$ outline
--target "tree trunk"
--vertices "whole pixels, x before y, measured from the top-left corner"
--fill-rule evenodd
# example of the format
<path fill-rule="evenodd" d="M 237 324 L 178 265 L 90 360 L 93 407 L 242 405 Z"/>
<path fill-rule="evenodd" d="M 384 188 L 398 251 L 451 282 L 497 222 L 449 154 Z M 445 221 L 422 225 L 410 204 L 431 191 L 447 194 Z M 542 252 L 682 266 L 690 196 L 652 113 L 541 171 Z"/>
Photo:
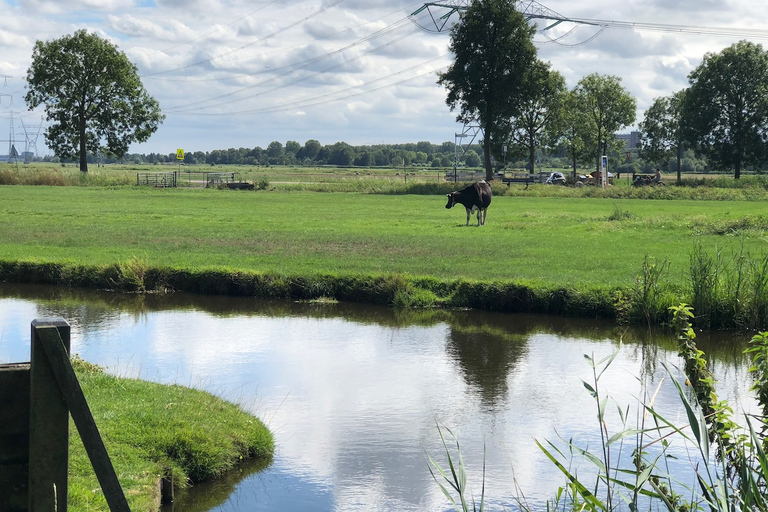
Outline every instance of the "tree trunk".
<path fill-rule="evenodd" d="M 484 158 L 484 165 L 486 173 L 486 181 L 493 181 L 493 169 L 491 159 L 491 142 L 490 138 L 491 132 L 491 123 L 487 123 L 484 129 L 483 147 L 484 151 L 483 160 Z"/>
<path fill-rule="evenodd" d="M 535 147 L 532 142 L 531 144 L 529 141 L 529 160 L 531 169 L 530 173 L 533 174 L 535 173 Z"/>
<path fill-rule="evenodd" d="M 574 181 L 575 183 L 577 176 L 577 161 L 575 149 L 572 156 L 573 175 Z"/>
<path fill-rule="evenodd" d="M 735 166 L 735 173 L 734 177 L 736 180 L 740 179 L 741 170 L 742 164 L 741 160 L 737 160 Z"/>
<path fill-rule="evenodd" d="M 682 184 L 681 175 L 681 166 L 682 148 L 682 144 L 678 142 L 677 149 L 677 185 L 681 185 Z"/>
<path fill-rule="evenodd" d="M 79 165 L 80 171 L 88 173 L 87 162 L 86 135 L 86 124 L 85 115 L 81 108 L 81 111 L 79 117 L 79 125 L 78 129 L 79 133 Z"/>

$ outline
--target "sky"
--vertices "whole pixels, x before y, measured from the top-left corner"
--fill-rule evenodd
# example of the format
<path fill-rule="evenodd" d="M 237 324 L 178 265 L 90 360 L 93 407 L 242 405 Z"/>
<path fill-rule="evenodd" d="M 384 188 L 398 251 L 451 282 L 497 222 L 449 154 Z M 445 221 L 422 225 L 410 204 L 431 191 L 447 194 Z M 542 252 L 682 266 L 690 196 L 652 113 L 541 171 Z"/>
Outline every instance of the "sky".
<path fill-rule="evenodd" d="M 43 134 L 47 125 L 42 108 L 30 112 L 24 102 L 26 74 L 35 42 L 52 40 L 84 28 L 110 40 L 137 66 L 144 88 L 159 101 L 166 120 L 147 142 L 130 146 L 129 153 L 170 153 L 259 146 L 265 148 L 272 142 L 317 140 L 324 145 L 342 141 L 356 145 L 454 141 L 463 128 L 445 102 L 446 90 L 435 81 L 451 62 L 448 27 L 459 18 L 454 13 L 440 31 L 433 20 L 451 11 L 435 6 L 413 14 L 426 4 L 408 0 L 153 0 L 0 0 L 0 154 L 6 154 L 12 140 L 18 150 L 36 150 L 39 155 L 52 154 L 45 146 Z M 638 102 L 637 121 L 623 131 L 635 129 L 653 100 L 686 88 L 688 75 L 708 52 L 717 52 L 742 39 L 765 45 L 768 31 L 763 0 L 640 0 L 576 2 L 563 0 L 519 1 L 523 9 L 542 8 L 566 18 L 598 24 L 564 22 L 547 29 L 553 22 L 541 20 L 534 40 L 540 57 L 564 76 L 570 89 L 589 73 L 616 75 Z M 468 0 L 444 0 L 444 4 L 465 5 Z"/>

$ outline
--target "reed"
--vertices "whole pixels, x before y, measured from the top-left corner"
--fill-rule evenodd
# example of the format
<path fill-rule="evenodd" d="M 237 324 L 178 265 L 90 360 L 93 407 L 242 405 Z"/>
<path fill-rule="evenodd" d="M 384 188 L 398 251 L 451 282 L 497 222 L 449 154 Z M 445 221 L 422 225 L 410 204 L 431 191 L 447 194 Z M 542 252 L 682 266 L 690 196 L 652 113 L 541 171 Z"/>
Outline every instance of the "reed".
<path fill-rule="evenodd" d="M 664 302 L 663 298 L 664 294 L 664 285 L 663 278 L 669 267 L 669 261 L 665 259 L 659 263 L 653 258 L 646 254 L 643 261 L 641 272 L 635 279 L 634 298 L 634 307 L 646 321 L 649 326 L 659 324 L 667 306 Z"/>
<path fill-rule="evenodd" d="M 760 429 L 756 429 L 750 416 L 744 415 L 744 426 L 732 420 L 733 412 L 726 402 L 718 400 L 715 381 L 708 369 L 704 353 L 696 347 L 692 308 L 685 303 L 671 308 L 673 325 L 677 334 L 679 353 L 684 363 L 685 386 L 665 363 L 667 372 L 685 412 L 683 423 L 665 417 L 655 408 L 654 401 L 658 388 L 650 397 L 644 392 L 638 408 L 637 422 L 634 426 L 628 421 L 630 408 L 616 407 L 620 422 L 618 431 L 609 431 L 605 419 L 610 397 L 603 392 L 600 382 L 616 357 L 617 351 L 601 359 L 584 355 L 592 371 L 592 381 L 582 383 L 594 400 L 601 441 L 596 449 L 582 448 L 570 440 L 562 440 L 565 446 L 549 441 L 534 441 L 564 479 L 564 483 L 547 503 L 530 506 L 524 498 L 514 498 L 521 511 L 548 510 L 603 512 L 650 510 L 665 510 L 669 512 L 689 512 L 707 509 L 711 512 L 763 512 L 768 509 L 768 464 L 765 417 L 768 413 L 768 332 L 762 332 L 753 337 L 747 352 L 752 354 L 753 365 L 750 371 L 755 377 L 754 391 L 763 410 Z M 460 512 L 470 510 L 465 499 L 467 475 L 460 454 L 458 470 L 449 477 L 430 456 L 430 462 L 450 485 L 446 487 L 429 468 L 447 498 Z M 672 474 L 667 462 L 672 455 L 669 449 L 673 444 L 682 443 L 697 460 L 690 467 L 691 475 Z M 622 461 L 619 454 L 632 447 L 631 461 Z M 624 441 L 633 439 L 634 445 L 623 446 Z M 450 468 L 455 466 L 448 452 Z M 584 462 L 594 470 L 586 470 Z M 456 452 L 461 454 L 457 441 Z"/>

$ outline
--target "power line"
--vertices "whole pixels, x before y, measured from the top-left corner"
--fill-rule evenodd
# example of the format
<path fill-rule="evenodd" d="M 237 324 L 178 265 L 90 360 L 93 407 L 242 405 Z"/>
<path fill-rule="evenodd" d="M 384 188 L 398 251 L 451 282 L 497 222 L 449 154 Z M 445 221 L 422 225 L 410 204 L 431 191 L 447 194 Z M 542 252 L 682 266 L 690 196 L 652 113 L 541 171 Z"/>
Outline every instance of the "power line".
<path fill-rule="evenodd" d="M 201 78 L 181 77 L 164 77 L 153 75 L 142 75 L 142 79 L 147 78 L 155 80 L 185 82 L 201 82 L 220 81 L 250 77 L 261 74 L 272 73 L 276 70 L 282 69 L 296 65 L 302 64 L 313 59 L 308 59 L 298 63 L 289 64 L 275 68 L 271 68 L 250 73 L 241 73 L 223 76 Z M 315 37 L 312 42 L 315 42 L 333 38 L 345 33 L 371 24 L 382 20 L 395 14 L 399 14 L 402 11 L 398 10 L 372 20 L 332 33 L 319 37 Z M 262 56 L 306 47 L 308 43 L 302 43 L 289 47 L 277 48 L 270 52 L 262 53 Z M 374 35 L 394 25 L 402 23 L 403 20 L 407 20 L 411 17 L 405 17 L 373 34 Z M 373 35 L 360 40 L 364 41 L 371 38 Z"/>
<path fill-rule="evenodd" d="M 196 107 L 194 106 L 214 101 L 221 98 L 231 97 L 237 94 L 278 80 L 308 66 L 328 59 L 363 43 L 395 31 L 407 24 L 409 18 L 405 17 L 394 24 L 364 38 L 337 50 L 306 61 L 285 72 L 238 90 L 215 97 L 169 108 L 166 112 L 175 113 L 188 112 L 192 110 L 201 110 L 207 108 L 211 108 L 264 95 L 277 90 L 281 90 L 285 87 L 303 82 L 317 76 L 350 64 L 368 54 L 381 50 L 414 34 L 417 30 L 412 30 L 396 38 L 376 47 L 371 48 L 352 58 L 340 63 L 296 79 L 286 84 L 282 84 L 273 88 L 243 97 L 233 98 L 210 105 Z"/>
<path fill-rule="evenodd" d="M 233 25 L 272 5 L 278 2 L 280 0 L 273 0 L 262 6 L 257 9 L 246 14 L 225 25 L 219 27 L 211 31 L 192 39 L 161 50 L 156 51 L 163 53 L 192 43 Z"/>
<path fill-rule="evenodd" d="M 308 16 L 286 26 L 261 38 L 236 48 L 232 49 L 221 54 L 186 65 L 171 69 L 143 75 L 148 77 L 178 71 L 195 67 L 200 65 L 205 64 L 240 51 L 269 39 L 305 22 L 310 19 L 332 8 L 346 0 L 335 0 L 335 1 L 321 8 Z"/>
<path fill-rule="evenodd" d="M 309 108 L 339 101 L 353 98 L 381 90 L 396 85 L 398 85 L 431 75 L 448 68 L 447 65 L 399 81 L 377 87 L 369 90 L 363 91 L 338 98 L 329 99 L 327 100 L 317 101 L 303 105 L 301 103 L 313 100 L 305 100 L 289 104 L 271 107 L 265 107 L 257 109 L 243 110 L 236 112 L 214 113 L 196 113 L 195 116 L 232 116 L 246 113 L 250 114 L 257 113 L 272 113 L 296 109 L 297 108 Z M 385 79 L 400 73 L 396 73 L 370 82 L 371 83 Z M 326 96 L 335 94 L 339 92 L 334 93 L 330 93 Z"/>

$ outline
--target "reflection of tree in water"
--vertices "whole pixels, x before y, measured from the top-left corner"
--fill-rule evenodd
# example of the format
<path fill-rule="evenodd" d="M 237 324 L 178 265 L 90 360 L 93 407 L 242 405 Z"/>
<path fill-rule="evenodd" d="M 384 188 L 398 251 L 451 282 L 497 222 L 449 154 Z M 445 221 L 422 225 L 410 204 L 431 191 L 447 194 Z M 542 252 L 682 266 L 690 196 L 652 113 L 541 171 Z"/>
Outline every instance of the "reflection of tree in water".
<path fill-rule="evenodd" d="M 528 329 L 523 326 L 522 332 L 512 332 L 499 326 L 458 321 L 452 324 L 448 339 L 447 352 L 458 364 L 468 385 L 478 390 L 483 406 L 494 407 L 501 405 L 506 401 L 508 388 L 507 379 L 510 372 L 518 361 L 526 356 L 527 350 L 526 342 Z"/>

